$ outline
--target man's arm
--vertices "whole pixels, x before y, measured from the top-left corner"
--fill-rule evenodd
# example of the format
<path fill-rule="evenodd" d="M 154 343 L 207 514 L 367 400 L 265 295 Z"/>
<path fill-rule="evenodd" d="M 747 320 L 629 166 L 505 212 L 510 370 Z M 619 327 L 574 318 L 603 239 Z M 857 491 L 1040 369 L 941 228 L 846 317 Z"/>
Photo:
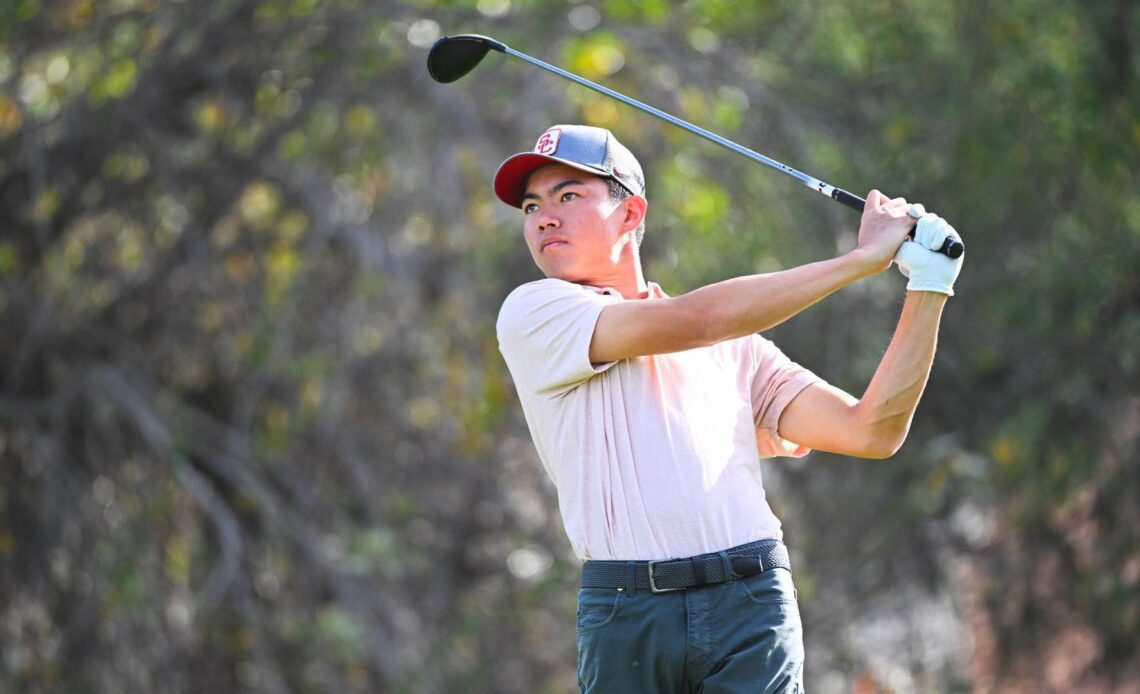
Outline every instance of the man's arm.
<path fill-rule="evenodd" d="M 858 400 L 842 390 L 826 384 L 815 384 L 806 388 L 787 405 L 780 416 L 778 430 L 781 437 L 813 449 L 866 458 L 884 458 L 893 455 L 905 440 L 916 408 L 927 382 L 935 352 L 939 325 L 947 294 L 912 290 L 907 295 L 895 334 L 862 398 Z"/>
<path fill-rule="evenodd" d="M 590 347 L 590 361 L 597 363 L 608 362 L 630 357 L 674 352 L 700 347 L 768 329 L 791 317 L 845 286 L 871 273 L 871 267 L 854 253 L 837 258 L 818 262 L 775 273 L 734 278 L 703 287 L 678 297 L 660 300 L 619 302 L 606 307 L 599 317 Z"/>
<path fill-rule="evenodd" d="M 906 299 L 896 332 L 862 399 L 858 400 L 839 389 L 825 385 L 808 386 L 781 413 L 777 428 L 780 435 L 805 447 L 870 458 L 883 458 L 894 454 L 906 438 L 915 409 L 927 382 L 934 356 L 942 310 L 962 266 L 964 256 L 953 259 L 935 252 L 948 236 L 960 240 L 956 231 L 936 214 L 924 214 L 916 227 L 914 242 L 904 243 L 893 258 L 908 279 Z"/>
<path fill-rule="evenodd" d="M 675 298 L 663 300 L 618 302 L 605 308 L 597 321 L 589 350 L 590 362 L 601 363 L 637 356 L 682 351 L 766 330 L 795 315 L 848 284 L 886 269 L 914 224 L 903 199 L 890 200 L 874 189 L 868 196 L 860 227 L 858 248 L 843 256 L 770 274 L 740 277 L 709 285 Z"/>

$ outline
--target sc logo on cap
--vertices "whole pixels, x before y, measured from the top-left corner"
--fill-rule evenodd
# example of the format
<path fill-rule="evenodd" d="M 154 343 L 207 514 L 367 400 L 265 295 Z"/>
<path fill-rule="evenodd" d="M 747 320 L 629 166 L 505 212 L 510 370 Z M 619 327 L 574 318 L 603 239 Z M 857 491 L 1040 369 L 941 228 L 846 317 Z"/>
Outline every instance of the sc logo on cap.
<path fill-rule="evenodd" d="M 534 152 L 543 155 L 553 155 L 556 151 L 561 135 L 561 130 L 557 128 L 553 128 L 543 133 L 535 144 Z"/>

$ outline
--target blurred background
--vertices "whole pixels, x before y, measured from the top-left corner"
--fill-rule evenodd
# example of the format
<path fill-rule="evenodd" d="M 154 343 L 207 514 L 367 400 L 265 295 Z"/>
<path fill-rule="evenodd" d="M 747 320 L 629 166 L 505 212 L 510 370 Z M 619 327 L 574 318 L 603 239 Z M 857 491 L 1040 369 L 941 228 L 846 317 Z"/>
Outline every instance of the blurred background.
<path fill-rule="evenodd" d="M 458 84 L 435 84 L 424 69 L 428 46 L 443 33 L 482 33 L 664 109 L 860 195 L 873 187 L 925 203 L 961 230 L 970 252 L 944 322 L 940 354 L 907 445 L 890 461 L 860 461 L 825 455 L 761 462 L 796 565 L 810 692 L 1140 692 L 1140 194 L 1140 14 L 1131 0 L 945 3 L 932 0 L 855 0 L 839 3 L 625 0 L 405 0 L 0 0 L 0 690 L 10 692 L 569 692 L 576 690 L 574 622 L 577 569 L 493 334 L 498 305 L 514 286 L 539 277 L 520 238 L 521 216 L 492 197 L 493 170 L 555 122 L 608 126 L 639 156 L 648 174 L 647 275 L 674 295 L 740 273 L 774 271 L 851 249 L 858 215 L 747 159 L 497 52 Z M 861 394 L 894 328 L 906 282 L 893 270 L 848 288 L 769 334 L 790 355 L 837 385 Z"/>

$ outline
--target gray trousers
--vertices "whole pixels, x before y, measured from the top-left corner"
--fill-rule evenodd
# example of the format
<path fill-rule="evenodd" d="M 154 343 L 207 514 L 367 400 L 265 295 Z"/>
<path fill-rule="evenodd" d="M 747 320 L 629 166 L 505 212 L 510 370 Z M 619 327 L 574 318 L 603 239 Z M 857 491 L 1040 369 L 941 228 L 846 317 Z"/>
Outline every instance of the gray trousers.
<path fill-rule="evenodd" d="M 578 594 L 578 683 L 583 693 L 630 694 L 802 692 L 803 648 L 802 628 L 791 572 L 777 567 L 743 579 L 663 594 L 610 588 L 582 588 Z"/>

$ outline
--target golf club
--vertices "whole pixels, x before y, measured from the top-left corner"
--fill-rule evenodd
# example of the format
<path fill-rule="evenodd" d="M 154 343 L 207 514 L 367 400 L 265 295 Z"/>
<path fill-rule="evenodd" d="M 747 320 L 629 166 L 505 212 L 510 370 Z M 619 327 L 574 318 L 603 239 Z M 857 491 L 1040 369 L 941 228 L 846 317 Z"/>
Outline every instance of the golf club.
<path fill-rule="evenodd" d="M 860 213 L 864 210 L 865 199 L 812 177 L 766 156 L 641 102 L 513 49 L 501 42 L 483 35 L 466 34 L 453 36 L 443 36 L 430 47 L 427 63 L 429 72 L 437 82 L 450 83 L 461 78 L 477 66 L 488 52 L 493 49 L 520 59 L 561 76 L 659 118 L 799 180 L 809 187 Z M 965 249 L 961 242 L 947 238 L 938 252 L 953 258 L 961 256 Z"/>

